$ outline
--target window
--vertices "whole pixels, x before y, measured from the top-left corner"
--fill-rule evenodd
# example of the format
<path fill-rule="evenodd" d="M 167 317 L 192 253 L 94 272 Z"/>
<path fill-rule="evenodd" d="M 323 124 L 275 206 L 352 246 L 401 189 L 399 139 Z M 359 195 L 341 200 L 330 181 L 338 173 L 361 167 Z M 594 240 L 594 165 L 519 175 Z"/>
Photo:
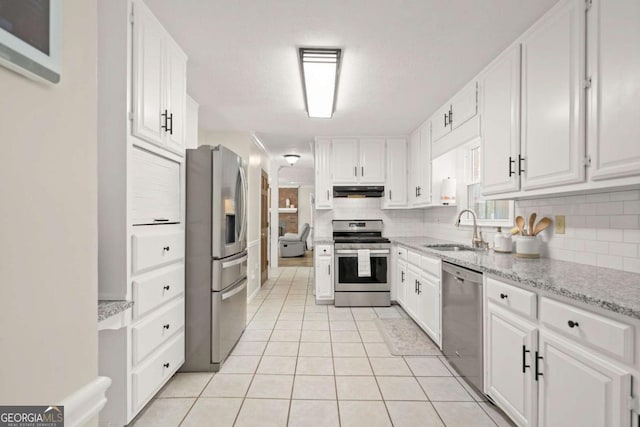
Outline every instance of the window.
<path fill-rule="evenodd" d="M 513 225 L 514 207 L 513 201 L 509 200 L 485 200 L 482 195 L 481 180 L 481 149 L 479 141 L 477 141 L 463 148 L 465 171 L 464 170 L 465 184 L 465 198 L 460 205 L 460 209 L 471 209 L 476 212 L 478 225 L 489 226 L 502 226 L 509 227 Z M 473 223 L 472 217 L 469 213 L 465 213 L 461 219 L 462 224 L 469 225 Z"/>

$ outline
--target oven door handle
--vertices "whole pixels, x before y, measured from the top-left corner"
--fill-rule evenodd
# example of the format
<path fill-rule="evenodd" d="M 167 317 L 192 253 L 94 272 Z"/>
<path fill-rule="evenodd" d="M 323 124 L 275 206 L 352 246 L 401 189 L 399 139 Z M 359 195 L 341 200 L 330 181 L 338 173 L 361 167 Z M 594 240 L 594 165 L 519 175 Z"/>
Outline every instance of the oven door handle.
<path fill-rule="evenodd" d="M 390 250 L 388 249 L 371 249 L 373 250 L 369 250 L 371 254 L 390 254 Z M 357 254 L 359 250 L 336 250 L 336 254 Z"/>

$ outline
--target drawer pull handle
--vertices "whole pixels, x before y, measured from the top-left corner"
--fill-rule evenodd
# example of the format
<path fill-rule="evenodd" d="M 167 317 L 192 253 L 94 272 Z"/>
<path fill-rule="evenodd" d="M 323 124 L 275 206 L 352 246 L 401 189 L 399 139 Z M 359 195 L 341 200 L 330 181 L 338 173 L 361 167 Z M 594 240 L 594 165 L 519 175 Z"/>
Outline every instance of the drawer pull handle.
<path fill-rule="evenodd" d="M 501 299 L 507 299 L 508 297 L 508 295 L 503 293 L 501 293 L 500 296 Z"/>
<path fill-rule="evenodd" d="M 163 247 L 163 251 L 166 252 L 170 251 L 170 246 L 165 246 L 167 247 Z"/>
<path fill-rule="evenodd" d="M 568 326 L 571 328 L 578 327 L 579 325 L 579 323 L 577 322 L 575 322 L 571 320 L 568 321 Z"/>
<path fill-rule="evenodd" d="M 170 324 L 165 324 L 163 327 L 163 328 L 168 330 L 170 328 Z"/>
<path fill-rule="evenodd" d="M 164 290 L 169 291 L 170 289 L 170 285 L 165 285 L 163 288 Z"/>
<path fill-rule="evenodd" d="M 166 363 L 162 365 L 166 368 L 169 368 L 170 366 L 170 364 L 168 363 Z"/>

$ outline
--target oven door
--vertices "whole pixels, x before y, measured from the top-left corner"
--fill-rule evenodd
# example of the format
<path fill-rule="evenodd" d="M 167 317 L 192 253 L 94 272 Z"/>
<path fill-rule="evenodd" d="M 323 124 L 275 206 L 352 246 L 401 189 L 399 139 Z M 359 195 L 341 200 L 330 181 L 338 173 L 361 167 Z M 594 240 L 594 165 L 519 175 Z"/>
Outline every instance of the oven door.
<path fill-rule="evenodd" d="M 335 275 L 335 291 L 390 291 L 390 285 L 388 279 L 388 262 L 390 250 L 386 249 L 378 249 L 370 250 L 371 277 L 358 277 L 358 251 L 354 249 L 341 249 L 336 250 L 335 261 L 336 274 Z"/>

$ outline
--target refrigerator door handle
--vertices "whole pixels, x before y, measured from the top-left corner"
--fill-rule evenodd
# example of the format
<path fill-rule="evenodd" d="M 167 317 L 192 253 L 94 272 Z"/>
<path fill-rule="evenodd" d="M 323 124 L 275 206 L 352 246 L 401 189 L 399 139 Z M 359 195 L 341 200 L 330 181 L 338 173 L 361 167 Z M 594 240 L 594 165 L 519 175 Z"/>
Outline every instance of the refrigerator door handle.
<path fill-rule="evenodd" d="M 247 202 L 247 191 L 246 186 L 247 184 L 244 169 L 241 165 L 239 170 L 242 183 L 241 185 L 242 189 L 242 227 L 240 231 L 239 242 L 243 241 L 245 236 L 247 225 L 247 210 L 246 206 Z"/>
<path fill-rule="evenodd" d="M 230 261 L 224 262 L 222 264 L 222 269 L 228 268 L 242 263 L 248 260 L 248 255 L 245 254 L 245 255 L 239 258 Z"/>
<path fill-rule="evenodd" d="M 247 284 L 247 278 L 243 279 L 243 280 L 241 285 L 235 287 L 231 290 L 222 294 L 221 296 L 221 300 L 224 301 L 230 298 L 231 298 L 246 288 Z"/>

